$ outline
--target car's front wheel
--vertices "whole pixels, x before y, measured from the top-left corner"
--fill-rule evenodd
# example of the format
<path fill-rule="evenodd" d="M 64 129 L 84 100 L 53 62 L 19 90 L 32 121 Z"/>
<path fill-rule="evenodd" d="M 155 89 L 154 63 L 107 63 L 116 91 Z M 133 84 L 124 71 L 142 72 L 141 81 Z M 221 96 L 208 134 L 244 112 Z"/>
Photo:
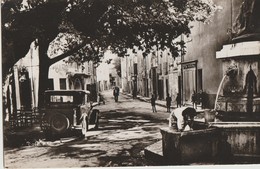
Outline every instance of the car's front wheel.
<path fill-rule="evenodd" d="M 69 127 L 69 120 L 65 115 L 57 113 L 58 114 L 56 114 L 51 117 L 50 124 L 53 131 L 57 133 L 64 133 Z"/>
<path fill-rule="evenodd" d="M 85 137 L 87 133 L 88 129 L 88 122 L 87 118 L 84 118 L 82 122 L 82 127 L 81 132 L 83 137 L 84 136 Z"/>
<path fill-rule="evenodd" d="M 95 109 L 94 109 L 90 115 L 90 119 L 89 120 L 91 125 L 95 125 L 95 129 L 98 129 L 99 125 L 99 114 L 100 114 L 99 110 Z"/>

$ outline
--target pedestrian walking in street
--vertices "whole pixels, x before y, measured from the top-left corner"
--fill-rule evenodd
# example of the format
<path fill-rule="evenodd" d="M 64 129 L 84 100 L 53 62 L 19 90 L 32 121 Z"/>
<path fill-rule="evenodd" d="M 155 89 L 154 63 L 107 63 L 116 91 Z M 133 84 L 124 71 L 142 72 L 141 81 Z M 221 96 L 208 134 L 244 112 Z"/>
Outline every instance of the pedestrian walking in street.
<path fill-rule="evenodd" d="M 151 102 L 152 110 L 153 112 L 157 112 L 156 109 L 155 103 L 156 99 L 154 94 L 152 94 Z"/>
<path fill-rule="evenodd" d="M 167 112 L 170 112 L 170 110 L 172 99 L 169 95 L 169 93 L 167 93 L 166 102 Z"/>
<path fill-rule="evenodd" d="M 194 90 L 191 97 L 192 105 L 193 103 L 193 108 L 197 109 L 197 95 L 195 91 Z"/>
<path fill-rule="evenodd" d="M 169 118 L 169 123 L 170 127 L 175 124 L 176 126 L 176 123 L 173 123 L 177 121 L 177 127 L 178 131 L 186 131 L 193 130 L 194 117 L 198 114 L 197 113 L 195 109 L 190 107 L 180 107 L 182 108 L 177 108 L 172 111 Z"/>
<path fill-rule="evenodd" d="M 179 93 L 177 93 L 176 101 L 177 103 L 177 108 L 180 107 L 181 107 L 181 97 Z"/>
<path fill-rule="evenodd" d="M 113 92 L 114 98 L 116 103 L 117 102 L 118 102 L 119 91 L 119 87 L 115 86 Z"/>

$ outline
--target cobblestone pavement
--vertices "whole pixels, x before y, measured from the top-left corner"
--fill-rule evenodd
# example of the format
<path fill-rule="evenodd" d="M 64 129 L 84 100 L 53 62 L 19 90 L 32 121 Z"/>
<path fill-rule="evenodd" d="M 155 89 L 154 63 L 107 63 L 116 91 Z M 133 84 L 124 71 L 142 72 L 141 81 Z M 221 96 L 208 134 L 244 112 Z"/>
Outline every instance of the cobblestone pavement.
<path fill-rule="evenodd" d="M 156 142 L 161 139 L 160 128 L 168 125 L 167 119 L 169 115 L 164 107 L 157 106 L 157 113 L 152 113 L 151 107 L 150 103 L 134 100 L 130 97 L 126 95 L 119 95 L 119 102 L 114 102 L 112 95 L 112 91 L 108 91 L 103 93 L 106 99 L 105 105 L 101 105 L 98 107 L 101 111 L 100 129 L 89 131 L 87 137 L 83 139 L 79 139 L 74 137 L 63 138 L 59 140 L 51 142 L 51 141 L 38 140 L 37 142 L 30 145 L 17 148 L 4 148 L 4 156 L 5 167 L 12 168 L 31 168 L 60 167 L 64 168 L 71 167 L 106 167 L 129 166 L 148 166 L 155 165 L 151 162 L 146 160 L 143 153 L 144 148 Z"/>

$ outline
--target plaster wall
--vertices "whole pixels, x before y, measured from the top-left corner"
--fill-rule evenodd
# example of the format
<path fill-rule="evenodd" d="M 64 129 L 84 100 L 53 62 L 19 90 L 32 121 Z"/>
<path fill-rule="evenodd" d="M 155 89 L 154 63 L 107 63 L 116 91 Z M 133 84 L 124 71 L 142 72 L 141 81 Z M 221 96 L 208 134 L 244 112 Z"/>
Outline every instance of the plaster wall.
<path fill-rule="evenodd" d="M 217 91 L 218 87 L 223 75 L 222 68 L 222 61 L 217 59 L 216 58 L 216 52 L 222 49 L 223 45 L 230 42 L 231 38 L 229 33 L 234 23 L 240 7 L 242 0 L 213 0 L 215 4 L 222 7 L 222 10 L 218 11 L 210 18 L 211 22 L 204 24 L 206 23 L 196 22 L 192 23 L 191 36 L 184 39 L 187 43 L 187 53 L 183 58 L 184 62 L 195 60 L 198 60 L 197 67 L 198 65 L 198 69 L 202 69 L 202 89 L 207 92 L 210 96 L 209 104 L 213 105 L 215 96 Z"/>

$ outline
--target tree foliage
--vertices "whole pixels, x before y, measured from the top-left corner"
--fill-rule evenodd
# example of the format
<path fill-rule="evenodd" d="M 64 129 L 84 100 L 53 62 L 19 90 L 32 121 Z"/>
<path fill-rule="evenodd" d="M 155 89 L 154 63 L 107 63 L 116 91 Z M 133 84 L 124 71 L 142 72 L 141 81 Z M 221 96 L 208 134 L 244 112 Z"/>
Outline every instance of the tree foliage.
<path fill-rule="evenodd" d="M 184 47 L 184 42 L 176 42 L 173 40 L 182 34 L 189 35 L 190 31 L 189 23 L 196 20 L 205 22 L 209 16 L 213 14 L 217 8 L 210 0 L 25 0 L 6 0 L 2 2 L 2 23 L 3 45 L 9 45 L 13 52 L 12 60 L 8 60 L 9 56 L 7 51 L 3 48 L 5 54 L 3 55 L 4 61 L 9 62 L 4 69 L 10 68 L 13 64 L 27 53 L 30 47 L 30 43 L 36 39 L 44 39 L 47 50 L 50 43 L 57 49 L 51 52 L 54 56 L 57 51 L 62 51 L 62 54 L 50 59 L 51 64 L 70 55 L 70 61 L 83 62 L 87 60 L 92 60 L 98 63 L 106 50 L 109 49 L 120 56 L 124 56 L 129 48 L 134 50 L 137 49 L 143 51 L 143 55 L 145 56 L 155 49 L 164 50 L 168 48 L 171 52 L 173 57 L 177 57 L 179 53 L 180 49 Z"/>
<path fill-rule="evenodd" d="M 54 1 L 46 2 L 42 0 L 29 0 L 27 5 L 22 3 L 25 1 L 19 0 L 8 0 L 6 1 L 2 1 L 1 7 L 2 21 L 2 37 L 3 41 L 2 45 L 3 51 L 3 73 L 6 73 L 8 69 L 12 67 L 20 58 L 24 57 L 29 50 L 31 42 L 35 41 L 36 39 L 40 39 L 44 38 L 46 41 L 51 42 L 56 37 L 60 30 L 58 29 L 62 18 L 63 11 L 67 4 L 61 1 Z"/>

